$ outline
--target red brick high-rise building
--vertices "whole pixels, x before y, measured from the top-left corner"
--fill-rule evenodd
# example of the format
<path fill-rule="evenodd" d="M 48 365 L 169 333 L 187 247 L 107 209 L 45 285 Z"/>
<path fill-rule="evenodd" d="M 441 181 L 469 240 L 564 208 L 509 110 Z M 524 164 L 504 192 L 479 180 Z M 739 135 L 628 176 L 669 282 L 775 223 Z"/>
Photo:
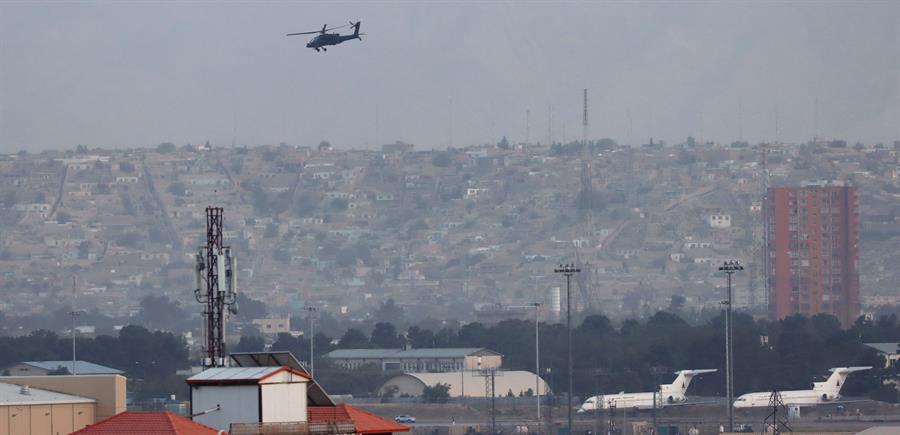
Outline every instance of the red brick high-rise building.
<path fill-rule="evenodd" d="M 793 314 L 814 315 L 822 312 L 836 316 L 845 328 L 853 324 L 860 313 L 858 260 L 859 232 L 859 202 L 856 188 L 834 184 L 812 184 L 801 187 L 787 187 L 769 188 L 767 209 L 768 227 L 768 276 L 770 293 L 769 308 L 773 316 L 780 319 Z"/>

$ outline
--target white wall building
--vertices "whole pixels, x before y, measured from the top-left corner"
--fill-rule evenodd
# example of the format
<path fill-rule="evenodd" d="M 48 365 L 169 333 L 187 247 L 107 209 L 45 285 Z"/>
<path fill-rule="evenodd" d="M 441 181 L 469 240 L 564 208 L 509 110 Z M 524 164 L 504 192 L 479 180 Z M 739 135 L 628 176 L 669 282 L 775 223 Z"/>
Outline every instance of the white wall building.
<path fill-rule="evenodd" d="M 286 366 L 277 367 L 233 367 L 211 368 L 187 379 L 191 392 L 192 414 L 212 411 L 195 417 L 194 421 L 222 430 L 228 431 L 230 423 L 254 423 L 305 422 L 307 418 L 307 385 L 310 381 L 309 375 Z"/>

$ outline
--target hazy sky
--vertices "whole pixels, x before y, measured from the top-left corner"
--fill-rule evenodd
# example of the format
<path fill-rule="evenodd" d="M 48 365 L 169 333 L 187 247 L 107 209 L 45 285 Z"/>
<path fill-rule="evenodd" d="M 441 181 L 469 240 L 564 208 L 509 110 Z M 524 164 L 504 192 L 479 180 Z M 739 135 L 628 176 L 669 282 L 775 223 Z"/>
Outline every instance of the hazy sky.
<path fill-rule="evenodd" d="M 74 147 L 78 143 L 106 147 L 152 146 L 161 142 L 200 143 L 208 139 L 217 145 L 274 143 L 315 144 L 325 138 L 340 148 L 361 148 L 402 139 L 424 149 L 498 141 L 504 134 L 514 141 L 526 139 L 526 111 L 530 111 L 530 139 L 547 142 L 549 111 L 553 107 L 553 140 L 581 138 L 581 88 L 590 88 L 590 136 L 643 143 L 649 136 L 675 143 L 691 134 L 703 140 L 732 141 L 741 137 L 752 142 L 774 139 L 777 117 L 781 141 L 806 141 L 815 134 L 870 143 L 900 140 L 900 1 L 628 3 L 460 2 L 366 2 L 335 3 L 279 2 L 260 3 L 164 2 L 0 3 L 0 152 Z M 363 41 L 351 41 L 320 54 L 305 47 L 308 37 L 284 37 L 285 33 L 312 30 L 362 19 Z"/>

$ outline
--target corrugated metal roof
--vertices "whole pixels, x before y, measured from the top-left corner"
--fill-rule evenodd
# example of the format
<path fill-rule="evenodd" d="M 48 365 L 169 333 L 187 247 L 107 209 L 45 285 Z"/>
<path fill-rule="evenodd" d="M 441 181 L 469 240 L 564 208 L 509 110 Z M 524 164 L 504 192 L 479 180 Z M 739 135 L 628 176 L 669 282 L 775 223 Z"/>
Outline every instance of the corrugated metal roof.
<path fill-rule="evenodd" d="M 484 352 L 497 355 L 501 354 L 485 348 L 422 348 L 409 350 L 401 349 L 340 349 L 332 351 L 328 355 L 329 358 L 361 358 L 374 359 L 397 358 L 462 358 L 480 352 Z"/>
<path fill-rule="evenodd" d="M 80 374 L 122 374 L 123 371 L 90 362 L 78 360 L 75 363 L 75 369 L 73 372 L 73 364 L 71 360 L 52 360 L 50 361 L 26 361 L 21 364 L 23 364 L 50 371 L 56 370 L 62 367 L 66 368 L 70 373 Z"/>
<path fill-rule="evenodd" d="M 879 352 L 884 353 L 890 353 L 894 354 L 898 353 L 898 346 L 900 343 L 892 342 L 890 343 L 863 343 L 867 346 L 875 349 Z"/>
<path fill-rule="evenodd" d="M 0 383 L 0 405 L 25 405 L 48 404 L 77 403 L 96 403 L 94 399 L 28 387 L 28 394 L 22 394 L 22 390 L 23 386 L 12 384 Z"/>
<path fill-rule="evenodd" d="M 217 368 L 210 368 L 187 379 L 188 382 L 197 381 L 240 381 L 244 380 L 248 381 L 255 380 L 259 380 L 282 369 L 282 367 L 221 367 Z"/>

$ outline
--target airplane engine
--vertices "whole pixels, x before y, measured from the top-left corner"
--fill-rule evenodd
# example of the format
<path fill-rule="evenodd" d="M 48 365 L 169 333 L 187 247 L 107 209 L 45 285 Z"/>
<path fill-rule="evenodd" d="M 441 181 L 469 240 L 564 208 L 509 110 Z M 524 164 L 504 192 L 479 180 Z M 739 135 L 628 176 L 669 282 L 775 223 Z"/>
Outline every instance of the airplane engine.
<path fill-rule="evenodd" d="M 673 396 L 668 396 L 667 400 L 668 404 L 669 402 L 670 404 L 675 402 L 675 400 Z"/>

